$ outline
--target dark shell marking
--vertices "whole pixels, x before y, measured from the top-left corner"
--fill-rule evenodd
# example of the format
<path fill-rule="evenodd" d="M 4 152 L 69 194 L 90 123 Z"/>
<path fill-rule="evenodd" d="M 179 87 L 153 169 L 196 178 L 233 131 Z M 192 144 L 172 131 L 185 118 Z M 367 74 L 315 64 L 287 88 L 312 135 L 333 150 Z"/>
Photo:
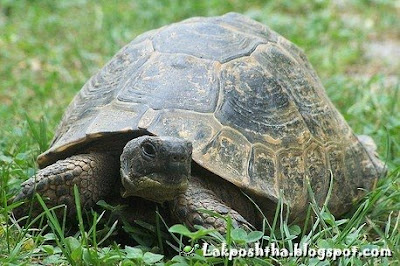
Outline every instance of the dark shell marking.
<path fill-rule="evenodd" d="M 134 132 L 144 130 L 156 135 L 178 136 L 193 141 L 193 158 L 198 164 L 240 187 L 258 195 L 264 196 L 276 201 L 281 190 L 288 205 L 296 212 L 303 211 L 308 201 L 307 192 L 307 179 L 316 194 L 316 201 L 321 204 L 325 201 L 332 172 L 334 183 L 332 195 L 332 208 L 339 208 L 340 204 L 348 204 L 359 195 L 357 188 L 361 186 L 370 187 L 378 175 L 365 151 L 345 121 L 327 97 L 319 79 L 301 50 L 278 34 L 259 23 L 238 14 L 230 13 L 220 17 L 194 18 L 142 34 L 119 51 L 108 64 L 88 81 L 70 105 L 57 131 L 50 149 L 38 158 L 39 164 L 45 166 L 82 147 L 93 139 L 102 139 L 106 134 Z"/>

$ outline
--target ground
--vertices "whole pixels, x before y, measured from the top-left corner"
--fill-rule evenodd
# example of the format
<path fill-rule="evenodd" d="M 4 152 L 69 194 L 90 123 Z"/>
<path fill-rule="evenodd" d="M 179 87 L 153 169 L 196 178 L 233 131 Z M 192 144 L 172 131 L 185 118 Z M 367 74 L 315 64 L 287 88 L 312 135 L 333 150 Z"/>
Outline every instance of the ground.
<path fill-rule="evenodd" d="M 325 1 L 289 0 L 270 1 L 240 0 L 220 1 L 96 1 L 86 0 L 54 1 L 48 0 L 24 1 L 0 0 L 0 177 L 0 264 L 70 264 L 77 265 L 96 264 L 125 265 L 161 263 L 182 265 L 189 264 L 227 263 L 227 259 L 212 259 L 199 255 L 192 257 L 178 256 L 171 246 L 179 249 L 181 235 L 189 236 L 192 246 L 205 240 L 218 246 L 222 241 L 232 246 L 245 247 L 258 240 L 292 249 L 295 243 L 310 243 L 310 247 L 331 248 L 355 247 L 360 248 L 387 247 L 393 250 L 392 258 L 360 258 L 356 256 L 337 259 L 340 265 L 385 264 L 399 265 L 400 259 L 400 212 L 400 158 L 399 154 L 400 142 L 400 64 L 400 1 L 380 0 Z M 314 204 L 310 210 L 309 218 L 317 216 L 310 232 L 285 222 L 285 215 L 277 213 L 277 221 L 271 221 L 262 234 L 256 231 L 246 235 L 234 229 L 224 237 L 201 230 L 191 234 L 178 225 L 167 230 L 160 219 L 155 227 L 139 222 L 133 225 L 124 224 L 125 230 L 140 243 L 140 247 L 120 246 L 113 236 L 115 225 L 95 215 L 91 227 L 81 225 L 77 234 L 69 235 L 47 210 L 44 232 L 36 226 L 22 228 L 13 222 L 9 200 L 16 192 L 22 182 L 34 174 L 37 169 L 34 158 L 47 148 L 65 108 L 87 79 L 109 60 L 116 51 L 142 32 L 193 16 L 222 14 L 231 11 L 240 12 L 269 26 L 303 49 L 321 78 L 329 96 L 357 134 L 368 134 L 376 141 L 380 157 L 388 166 L 388 176 L 380 181 L 377 188 L 354 206 L 352 211 L 340 219 L 333 218 L 326 209 L 319 210 Z M 236 264 L 284 264 L 329 265 L 330 261 L 313 258 L 264 258 L 260 259 L 237 259 Z"/>

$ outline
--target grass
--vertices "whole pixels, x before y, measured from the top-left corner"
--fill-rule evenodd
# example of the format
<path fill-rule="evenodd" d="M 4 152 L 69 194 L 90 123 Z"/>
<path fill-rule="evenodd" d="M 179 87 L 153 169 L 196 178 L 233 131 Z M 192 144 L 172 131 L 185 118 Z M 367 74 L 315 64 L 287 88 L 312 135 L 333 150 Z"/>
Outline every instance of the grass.
<path fill-rule="evenodd" d="M 60 1 L 43 0 L 29 1 L 0 0 L 0 119 L 0 265 L 26 264 L 125 265 L 163 263 L 170 265 L 198 265 L 212 263 L 228 264 L 227 259 L 207 258 L 198 254 L 192 257 L 179 256 L 178 251 L 189 242 L 193 245 L 204 240 L 217 246 L 224 242 L 231 246 L 248 247 L 259 241 L 293 249 L 296 243 L 310 243 L 310 247 L 331 248 L 357 247 L 361 249 L 375 247 L 389 247 L 393 252 L 392 258 L 338 258 L 339 265 L 384 264 L 398 265 L 400 261 L 400 181 L 400 106 L 399 57 L 366 56 L 369 52 L 373 54 L 380 51 L 368 51 L 366 45 L 376 41 L 393 43 L 398 46 L 400 41 L 399 21 L 398 17 L 399 7 L 394 1 L 377 0 L 327 1 L 286 0 L 274 1 L 237 0 L 225 1 L 86 1 L 82 0 Z M 302 48 L 319 74 L 329 96 L 357 134 L 370 134 L 377 143 L 380 156 L 388 165 L 388 176 L 380 181 L 377 188 L 356 204 L 351 212 L 339 219 L 332 216 L 327 209 L 320 209 L 315 205 L 310 206 L 310 223 L 311 232 L 287 222 L 284 213 L 278 211 L 275 220 L 265 225 L 266 233 L 255 231 L 248 234 L 238 229 L 230 229 L 226 236 L 200 229 L 191 233 L 180 226 L 174 226 L 167 231 L 160 216 L 156 225 L 141 223 L 132 225 L 120 220 L 117 224 L 103 213 L 91 213 L 87 225 L 81 219 L 76 234 L 68 231 L 63 221 L 55 218 L 54 211 L 47 209 L 38 219 L 39 225 L 20 227 L 12 221 L 11 210 L 16 206 L 8 205 L 9 199 L 18 191 L 19 185 L 36 172 L 35 157 L 46 149 L 66 106 L 85 81 L 110 59 L 118 49 L 142 32 L 192 16 L 222 14 L 229 11 L 241 12 L 266 24 Z M 256 264 L 329 265 L 329 261 L 316 258 L 278 258 L 256 259 L 236 259 L 235 265 Z M 122 226 L 140 245 L 135 247 L 119 245 L 115 235 Z M 119 209 L 108 206 L 114 213 Z"/>

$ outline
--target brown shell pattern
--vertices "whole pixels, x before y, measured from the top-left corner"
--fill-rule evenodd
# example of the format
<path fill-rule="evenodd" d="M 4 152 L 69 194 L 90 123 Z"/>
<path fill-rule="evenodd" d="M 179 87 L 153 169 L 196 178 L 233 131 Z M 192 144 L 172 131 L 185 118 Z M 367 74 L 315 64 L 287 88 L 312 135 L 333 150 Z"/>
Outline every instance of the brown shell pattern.
<path fill-rule="evenodd" d="M 349 202 L 359 194 L 356 187 L 362 184 L 369 185 L 376 176 L 368 156 L 343 118 L 328 99 L 318 78 L 302 51 L 284 38 L 261 24 L 239 14 L 229 13 L 221 17 L 193 18 L 143 34 L 121 49 L 110 62 L 87 82 L 69 106 L 58 128 L 50 149 L 38 158 L 39 164 L 47 165 L 72 149 L 79 150 L 80 145 L 94 139 L 100 139 L 107 134 L 136 131 L 143 129 L 153 134 L 181 137 L 193 141 L 193 158 L 197 163 L 247 191 L 276 201 L 281 194 L 293 210 L 302 211 L 307 204 L 307 182 L 309 181 L 319 203 L 324 202 L 332 174 L 334 181 L 333 202 Z"/>

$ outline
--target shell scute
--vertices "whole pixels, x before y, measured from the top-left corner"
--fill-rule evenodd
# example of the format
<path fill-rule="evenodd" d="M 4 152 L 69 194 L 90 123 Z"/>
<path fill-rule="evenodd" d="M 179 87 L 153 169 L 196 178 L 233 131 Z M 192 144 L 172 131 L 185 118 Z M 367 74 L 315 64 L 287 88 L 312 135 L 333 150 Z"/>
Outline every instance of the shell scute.
<path fill-rule="evenodd" d="M 251 193 L 277 201 L 282 191 L 286 203 L 295 214 L 304 211 L 308 201 L 307 182 L 309 181 L 319 205 L 325 201 L 332 172 L 333 186 L 330 206 L 337 214 L 341 211 L 338 205 L 346 206 L 361 195 L 359 188 L 372 188 L 378 174 L 370 158 L 345 121 L 329 100 L 319 79 L 302 51 L 294 45 L 262 24 L 238 14 L 230 13 L 224 16 L 208 18 L 193 18 L 142 34 L 118 52 L 109 63 L 88 81 L 70 104 L 59 126 L 50 149 L 37 158 L 42 167 L 76 153 L 90 151 L 91 144 L 103 145 L 105 149 L 115 146 L 114 141 L 123 146 L 130 139 L 141 134 L 149 134 L 182 137 L 193 142 L 193 160 L 201 166 Z"/>

